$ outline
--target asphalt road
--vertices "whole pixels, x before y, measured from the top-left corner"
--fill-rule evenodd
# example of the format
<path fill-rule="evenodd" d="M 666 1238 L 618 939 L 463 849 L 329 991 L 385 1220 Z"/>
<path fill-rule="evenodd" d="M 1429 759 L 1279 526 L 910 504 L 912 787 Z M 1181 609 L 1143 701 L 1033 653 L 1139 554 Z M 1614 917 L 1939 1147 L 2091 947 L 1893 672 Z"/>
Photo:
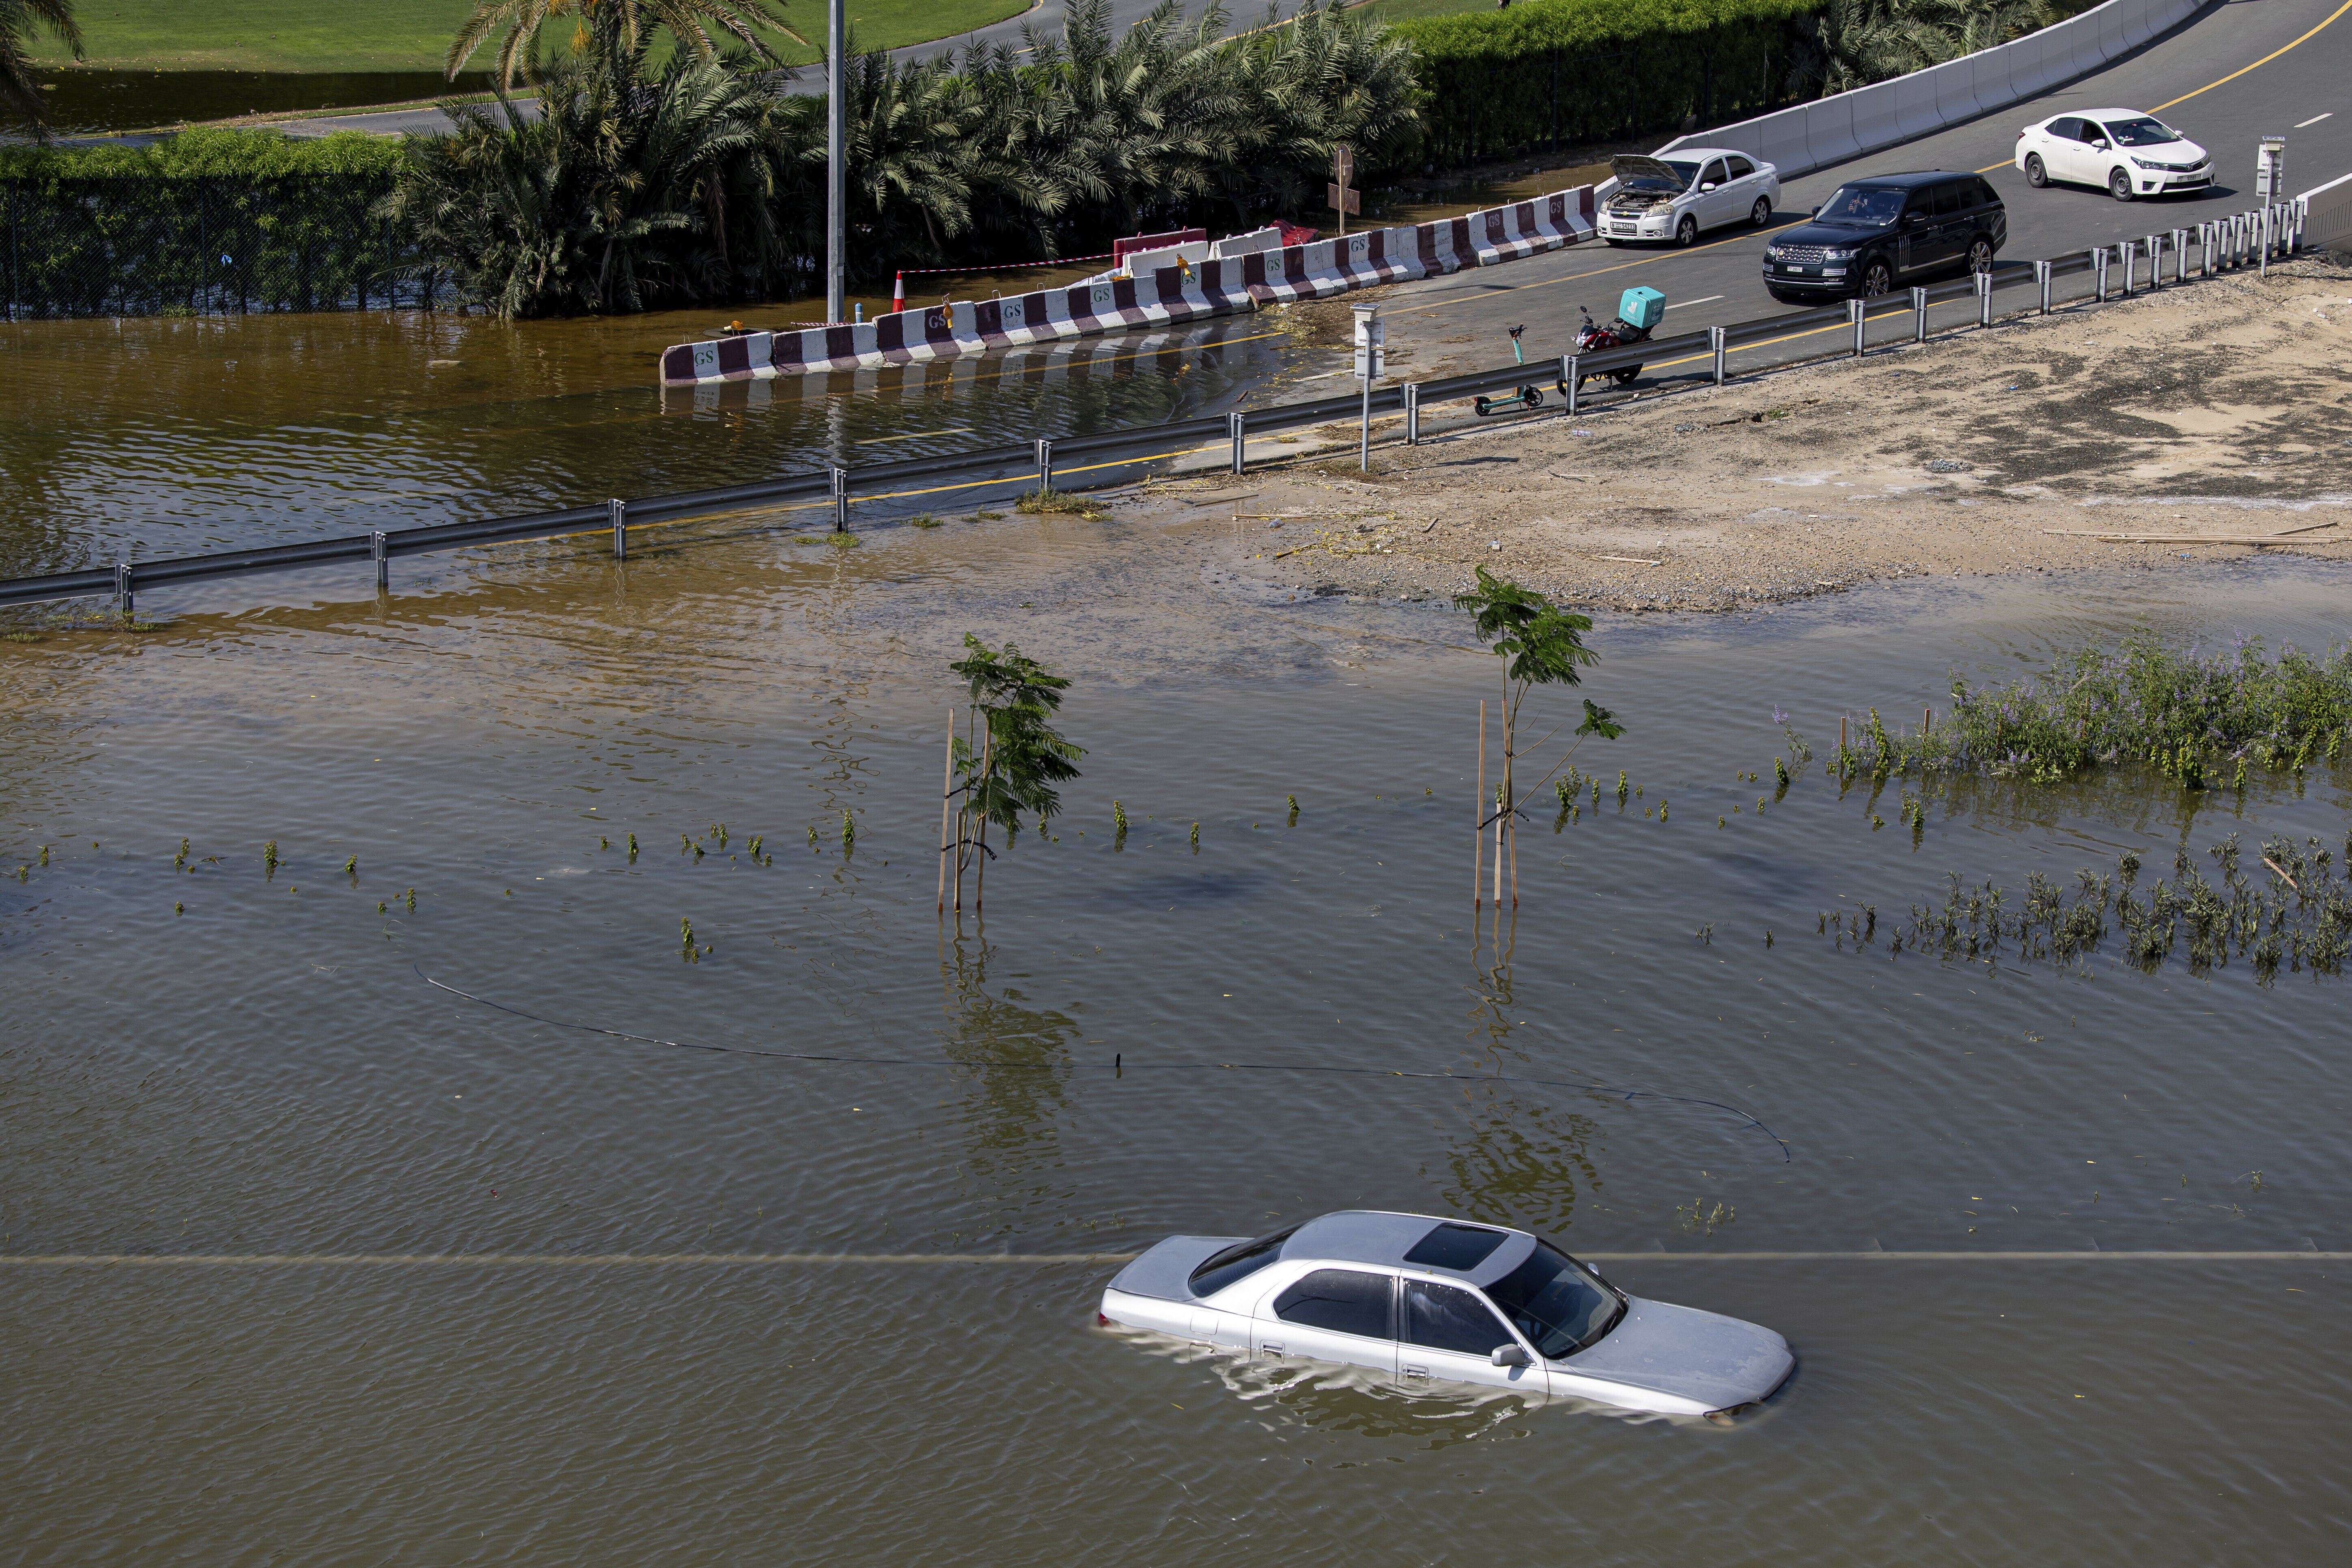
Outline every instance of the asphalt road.
<path fill-rule="evenodd" d="M 2252 188 L 2256 138 L 2272 132 L 2286 136 L 2286 191 L 2305 191 L 2352 170 L 2352 0 L 2226 0 L 2105 70 L 2010 108 L 1909 144 L 1786 182 L 1773 227 L 1795 225 L 1847 177 L 1933 169 L 1984 172 L 2006 202 L 2010 234 L 2001 262 L 2007 268 L 2236 213 L 2256 205 Z M 1769 231 L 1743 227 L 1709 234 L 1689 251 L 1589 244 L 1510 264 L 1398 287 L 1383 310 L 1391 351 L 1415 351 L 1393 377 L 1424 376 L 1449 353 L 1461 370 L 1508 363 L 1507 327 L 1525 321 L 1527 357 L 1532 362 L 1570 351 L 1580 303 L 1607 321 L 1622 289 L 1640 283 L 1664 291 L 1671 305 L 1662 334 L 1771 317 L 1792 310 L 1770 299 L 1759 274 Z M 2021 127 L 2062 111 L 2111 107 L 2152 110 L 2213 153 L 2220 183 L 2204 193 L 2122 204 L 2094 187 L 2031 187 L 2010 162 Z M 2003 312 L 2022 307 L 2027 296 L 2012 289 L 1997 296 Z M 1469 332 L 1472 343 L 1440 343 Z"/>

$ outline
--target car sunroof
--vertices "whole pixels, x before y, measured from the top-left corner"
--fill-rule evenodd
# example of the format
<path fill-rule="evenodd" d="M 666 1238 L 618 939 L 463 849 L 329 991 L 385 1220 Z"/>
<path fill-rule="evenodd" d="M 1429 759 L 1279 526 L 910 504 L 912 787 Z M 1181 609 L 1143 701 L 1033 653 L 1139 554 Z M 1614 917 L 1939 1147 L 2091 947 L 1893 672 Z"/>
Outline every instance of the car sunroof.
<path fill-rule="evenodd" d="M 1454 1223 L 1439 1223 L 1402 1256 L 1406 1264 L 1463 1272 L 1475 1268 L 1493 1252 L 1505 1238 L 1507 1232 Z"/>

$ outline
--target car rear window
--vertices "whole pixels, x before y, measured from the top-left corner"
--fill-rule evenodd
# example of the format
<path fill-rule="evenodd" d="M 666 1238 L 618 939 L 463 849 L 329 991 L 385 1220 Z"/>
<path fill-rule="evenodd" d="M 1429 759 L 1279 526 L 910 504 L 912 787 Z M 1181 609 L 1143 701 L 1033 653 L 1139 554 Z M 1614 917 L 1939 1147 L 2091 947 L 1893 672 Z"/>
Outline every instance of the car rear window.
<path fill-rule="evenodd" d="M 1418 1267 L 1465 1271 L 1475 1268 L 1496 1248 L 1508 1233 L 1486 1227 L 1447 1222 L 1436 1225 L 1402 1256 L 1405 1263 Z"/>
<path fill-rule="evenodd" d="M 1296 1225 L 1223 1249 L 1204 1260 L 1189 1277 L 1188 1284 L 1195 1298 L 1205 1298 L 1276 1260 L 1283 1243 L 1299 1228 Z"/>
<path fill-rule="evenodd" d="M 1311 1272 L 1276 1296 L 1274 1305 L 1276 1317 L 1293 1324 L 1377 1339 L 1394 1339 L 1392 1321 L 1393 1277 L 1340 1269 L 1320 1269 Z"/>
<path fill-rule="evenodd" d="M 1755 173 L 1755 165 L 1744 158 L 1734 156 L 1727 160 L 1729 175 L 1734 179 L 1744 178 Z"/>

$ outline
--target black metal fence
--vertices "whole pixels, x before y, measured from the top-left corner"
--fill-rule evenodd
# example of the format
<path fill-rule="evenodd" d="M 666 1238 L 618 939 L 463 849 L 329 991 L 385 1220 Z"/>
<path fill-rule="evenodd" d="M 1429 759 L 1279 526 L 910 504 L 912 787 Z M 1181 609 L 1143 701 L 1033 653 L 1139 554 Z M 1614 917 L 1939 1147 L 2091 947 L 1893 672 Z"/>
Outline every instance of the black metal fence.
<path fill-rule="evenodd" d="M 0 180 L 0 277 L 7 320 L 138 315 L 205 315 L 252 311 L 430 308 L 451 294 L 447 279 L 419 268 L 414 247 L 373 209 L 391 188 L 387 175 L 310 174 L 266 177 L 222 176 Z"/>

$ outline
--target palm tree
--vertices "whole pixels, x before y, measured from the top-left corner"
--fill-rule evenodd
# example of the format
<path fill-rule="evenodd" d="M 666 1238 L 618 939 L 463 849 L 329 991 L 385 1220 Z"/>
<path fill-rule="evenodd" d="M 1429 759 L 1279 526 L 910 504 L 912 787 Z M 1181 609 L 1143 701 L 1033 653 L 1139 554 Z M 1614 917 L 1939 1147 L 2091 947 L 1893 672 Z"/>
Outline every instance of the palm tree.
<path fill-rule="evenodd" d="M 20 121 L 37 139 L 46 140 L 47 130 L 47 107 L 39 80 L 26 51 L 37 28 L 44 27 L 69 46 L 74 60 L 84 59 L 84 40 L 73 16 L 71 0 L 0 0 L 0 114 Z"/>
<path fill-rule="evenodd" d="M 496 58 L 500 85 L 511 88 L 519 65 L 528 75 L 531 66 L 530 51 L 543 24 L 569 14 L 576 17 L 572 45 L 575 54 L 586 49 L 600 5 L 617 21 L 619 36 L 632 49 L 656 28 L 667 26 L 679 43 L 705 59 L 715 58 L 720 46 L 713 31 L 772 65 L 783 63 L 759 28 L 772 28 L 805 47 L 808 41 L 784 23 L 781 14 L 786 0 L 478 0 L 474 11 L 453 39 L 445 61 L 447 78 L 454 80 L 467 59 L 494 33 L 504 32 Z M 57 4 L 60 0 L 14 0 L 17 3 Z"/>

